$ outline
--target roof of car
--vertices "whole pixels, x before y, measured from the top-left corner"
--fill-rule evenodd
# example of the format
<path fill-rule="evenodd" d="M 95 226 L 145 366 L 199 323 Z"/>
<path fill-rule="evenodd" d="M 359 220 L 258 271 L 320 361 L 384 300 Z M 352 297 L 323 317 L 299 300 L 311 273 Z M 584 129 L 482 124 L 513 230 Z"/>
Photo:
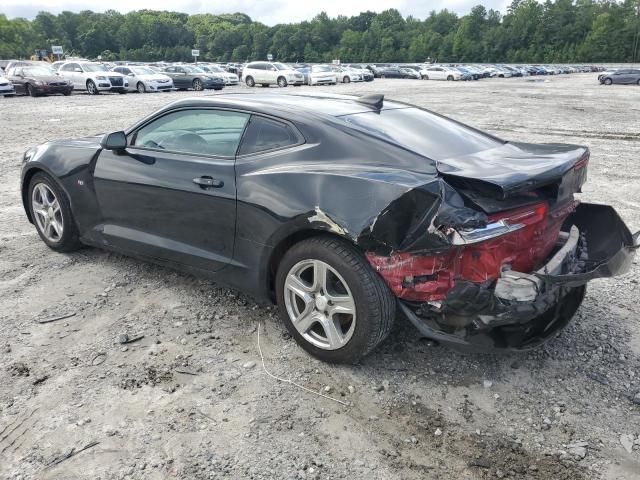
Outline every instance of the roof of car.
<path fill-rule="evenodd" d="M 231 93 L 229 94 L 216 94 L 200 97 L 181 100 L 173 103 L 170 107 L 197 106 L 220 106 L 240 108 L 266 113 L 275 113 L 280 112 L 288 114 L 301 111 L 332 116 L 340 116 L 366 112 L 377 111 L 377 109 L 369 104 L 359 102 L 359 97 L 350 95 L 322 94 L 255 93 Z M 408 104 L 385 100 L 382 109 L 408 108 Z"/>

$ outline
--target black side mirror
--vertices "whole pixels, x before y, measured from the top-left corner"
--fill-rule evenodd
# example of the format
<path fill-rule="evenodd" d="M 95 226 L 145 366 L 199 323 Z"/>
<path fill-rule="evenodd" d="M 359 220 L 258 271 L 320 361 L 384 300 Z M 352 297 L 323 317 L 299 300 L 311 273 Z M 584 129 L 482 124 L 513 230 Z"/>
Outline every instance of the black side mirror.
<path fill-rule="evenodd" d="M 106 150 L 124 150 L 127 146 L 127 139 L 125 133 L 122 131 L 112 132 L 114 133 L 105 134 L 100 143 L 102 148 Z"/>

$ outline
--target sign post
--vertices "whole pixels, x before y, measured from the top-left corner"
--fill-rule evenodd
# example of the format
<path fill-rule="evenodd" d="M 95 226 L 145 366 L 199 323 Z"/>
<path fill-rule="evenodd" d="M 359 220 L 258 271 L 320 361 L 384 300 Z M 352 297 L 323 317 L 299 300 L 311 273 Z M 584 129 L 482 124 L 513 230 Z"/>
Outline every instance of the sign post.
<path fill-rule="evenodd" d="M 63 47 L 61 46 L 56 46 L 52 45 L 52 54 L 57 55 L 57 59 L 60 60 L 61 56 L 63 53 Z"/>
<path fill-rule="evenodd" d="M 192 49 L 191 53 L 194 58 L 194 61 L 197 65 L 197 59 L 200 55 L 199 49 Z"/>

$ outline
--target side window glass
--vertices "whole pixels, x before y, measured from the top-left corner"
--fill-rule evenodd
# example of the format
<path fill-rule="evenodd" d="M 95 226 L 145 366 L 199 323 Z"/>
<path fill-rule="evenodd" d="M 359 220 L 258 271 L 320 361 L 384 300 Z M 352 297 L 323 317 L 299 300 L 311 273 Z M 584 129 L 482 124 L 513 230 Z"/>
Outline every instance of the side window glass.
<path fill-rule="evenodd" d="M 299 143 L 299 137 L 293 129 L 293 128 L 286 124 L 259 116 L 253 116 L 247 128 L 239 153 L 241 155 L 254 153 L 295 145 Z"/>
<path fill-rule="evenodd" d="M 195 109 L 170 113 L 154 121 L 138 130 L 134 138 L 133 145 L 140 147 L 176 152 L 220 156 L 235 156 L 239 144 L 250 115 L 245 113 L 221 110 Z"/>

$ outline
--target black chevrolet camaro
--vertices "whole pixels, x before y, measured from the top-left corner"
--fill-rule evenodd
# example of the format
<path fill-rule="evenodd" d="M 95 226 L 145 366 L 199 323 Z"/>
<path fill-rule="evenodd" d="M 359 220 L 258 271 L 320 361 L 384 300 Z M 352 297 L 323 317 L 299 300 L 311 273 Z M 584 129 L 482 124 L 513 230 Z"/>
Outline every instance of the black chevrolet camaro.
<path fill-rule="evenodd" d="M 363 96 L 264 94 L 229 94 L 177 101 L 148 116 L 127 130 L 94 137 L 48 142 L 25 152 L 22 174 L 22 196 L 27 216 L 49 248 L 69 252 L 84 244 L 109 249 L 200 275 L 278 303 L 283 321 L 302 347 L 325 362 L 356 362 L 386 338 L 399 310 L 425 335 L 465 349 L 526 349 L 541 343 L 567 324 L 581 304 L 588 280 L 620 274 L 629 268 L 638 242 L 612 207 L 577 202 L 574 197 L 585 181 L 590 152 L 585 147 L 557 144 L 537 145 L 507 142 L 427 110 L 374 95 Z"/>

